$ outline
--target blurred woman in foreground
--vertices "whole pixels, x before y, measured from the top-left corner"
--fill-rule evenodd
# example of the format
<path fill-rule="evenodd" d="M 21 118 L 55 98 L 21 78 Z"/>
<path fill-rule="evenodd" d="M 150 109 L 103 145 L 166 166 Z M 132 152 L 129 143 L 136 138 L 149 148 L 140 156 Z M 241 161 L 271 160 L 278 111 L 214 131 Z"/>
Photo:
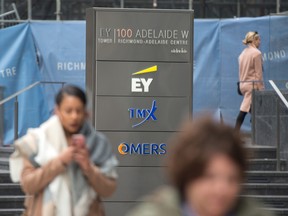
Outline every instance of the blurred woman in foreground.
<path fill-rule="evenodd" d="M 189 123 L 183 128 L 183 132 L 178 134 L 170 145 L 171 146 L 168 157 L 168 173 L 173 186 L 169 187 L 164 187 L 146 199 L 144 203 L 134 209 L 128 216 L 228 216 L 269 216 L 273 215 L 262 210 L 258 204 L 254 201 L 239 197 L 241 190 L 241 183 L 243 182 L 246 169 L 246 156 L 242 141 L 239 134 L 231 128 L 214 122 L 208 119 L 203 119 Z"/>
<path fill-rule="evenodd" d="M 15 142 L 15 151 L 10 158 L 10 165 L 11 177 L 14 182 L 20 182 L 21 186 L 27 197 L 25 201 L 25 210 L 24 215 L 31 216 L 100 216 L 104 215 L 103 209 L 99 198 L 109 196 L 114 192 L 116 186 L 116 173 L 115 168 L 117 164 L 117 160 L 113 154 L 109 143 L 105 137 L 94 129 L 87 121 L 86 102 L 86 97 L 84 92 L 77 87 L 68 85 L 62 88 L 56 97 L 55 115 L 42 124 L 39 128 L 34 129 L 30 129 L 26 135 Z"/>

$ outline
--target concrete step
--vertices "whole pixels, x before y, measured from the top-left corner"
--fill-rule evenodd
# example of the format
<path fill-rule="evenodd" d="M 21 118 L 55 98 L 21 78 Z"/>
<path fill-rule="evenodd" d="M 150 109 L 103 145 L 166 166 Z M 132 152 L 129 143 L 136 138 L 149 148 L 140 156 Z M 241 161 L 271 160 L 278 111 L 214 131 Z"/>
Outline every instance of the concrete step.
<path fill-rule="evenodd" d="M 249 158 L 258 159 L 276 159 L 277 154 L 276 147 L 271 146 L 267 146 L 251 145 L 245 145 L 246 148 L 248 152 L 248 156 Z"/>
<path fill-rule="evenodd" d="M 267 183 L 269 184 L 263 183 L 247 183 L 243 184 L 243 195 L 269 195 L 282 196 L 286 196 L 288 193 L 288 184 L 286 183 L 276 184 L 278 183 Z"/>
<path fill-rule="evenodd" d="M 280 209 L 282 208 L 265 208 L 266 211 L 267 209 L 268 213 L 270 211 L 276 214 L 276 216 L 287 216 L 288 214 L 288 208 Z"/>
<path fill-rule="evenodd" d="M 246 172 L 246 181 L 244 182 L 251 183 L 288 183 L 288 172 L 280 171 L 250 171 Z M 3 183 L 12 183 L 9 171 L 5 170 L 0 170 L 0 184 Z"/>
<path fill-rule="evenodd" d="M 247 172 L 246 173 L 246 182 L 249 183 L 288 183 L 288 172 L 284 171 L 249 171 Z"/>
<path fill-rule="evenodd" d="M 251 195 L 241 196 L 242 197 L 246 197 L 251 198 L 257 200 L 259 200 L 264 203 L 267 207 L 272 208 L 288 209 L 288 196 L 268 196 Z"/>
<path fill-rule="evenodd" d="M 7 170 L 8 172 L 9 168 L 9 159 L 7 158 L 1 158 L 0 156 L 0 169 L 3 170 Z"/>
<path fill-rule="evenodd" d="M 11 180 L 9 171 L 5 170 L 0 170 L 0 184 L 3 183 L 12 183 Z"/>
<path fill-rule="evenodd" d="M 10 146 L 5 147 L 7 146 L 1 146 L 0 149 L 0 158 L 9 158 L 12 153 L 14 150 L 14 148 Z"/>
<path fill-rule="evenodd" d="M 20 209 L 24 208 L 23 203 L 24 205 L 25 196 L 0 196 L 0 209 Z"/>
<path fill-rule="evenodd" d="M 7 183 L 9 184 L 4 183 L 6 184 L 0 184 L 0 196 L 20 196 L 24 195 L 24 194 L 21 189 L 19 184 Z"/>
<path fill-rule="evenodd" d="M 277 169 L 277 160 L 275 159 L 251 159 L 250 158 L 248 166 L 249 165 L 248 169 L 252 171 L 262 171 L 260 170 L 267 171 L 276 171 Z M 280 171 L 285 171 L 286 169 L 286 161 L 284 160 L 280 160 Z"/>
<path fill-rule="evenodd" d="M 21 216 L 24 210 L 25 209 L 0 209 L 0 216 Z"/>

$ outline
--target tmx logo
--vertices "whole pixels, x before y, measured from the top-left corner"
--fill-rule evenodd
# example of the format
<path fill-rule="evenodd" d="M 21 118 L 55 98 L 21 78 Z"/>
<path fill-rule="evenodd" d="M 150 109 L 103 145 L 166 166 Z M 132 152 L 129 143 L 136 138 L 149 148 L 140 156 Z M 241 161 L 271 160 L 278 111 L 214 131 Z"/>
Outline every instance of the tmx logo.
<path fill-rule="evenodd" d="M 149 88 L 153 80 L 153 78 L 132 78 L 131 81 L 131 92 L 149 92 Z M 153 73 L 157 72 L 157 65 L 154 65 L 154 66 L 141 70 L 132 74 L 133 76 L 137 75 L 141 75 L 149 73 Z"/>
<path fill-rule="evenodd" d="M 130 108 L 128 108 L 129 115 L 130 119 L 138 119 L 142 120 L 140 122 L 133 125 L 132 124 L 132 128 L 139 126 L 143 124 L 151 119 L 151 120 L 156 121 L 157 119 L 157 117 L 155 115 L 156 109 L 157 111 L 156 100 L 154 100 L 153 99 L 152 104 L 150 109 L 146 108 L 148 109 Z"/>

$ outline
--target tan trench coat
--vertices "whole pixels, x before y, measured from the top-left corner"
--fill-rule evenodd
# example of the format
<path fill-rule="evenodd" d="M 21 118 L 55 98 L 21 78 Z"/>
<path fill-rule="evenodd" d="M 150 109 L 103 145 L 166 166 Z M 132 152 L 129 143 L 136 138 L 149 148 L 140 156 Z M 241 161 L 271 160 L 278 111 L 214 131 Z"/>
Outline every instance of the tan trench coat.
<path fill-rule="evenodd" d="M 10 158 L 10 165 L 11 173 L 15 181 L 20 181 L 21 188 L 27 196 L 24 204 L 25 208 L 24 216 L 43 216 L 41 212 L 45 212 L 45 215 L 54 216 L 55 206 L 49 202 L 45 202 L 43 198 L 47 187 L 55 178 L 57 176 L 66 172 L 68 167 L 64 165 L 59 157 L 52 159 L 43 166 L 36 166 L 31 159 L 32 152 L 36 152 L 37 145 L 36 142 L 40 142 L 38 137 L 29 132 L 20 139 L 15 142 L 15 151 Z M 97 166 L 91 161 L 87 170 L 82 170 L 82 173 L 86 182 L 97 194 L 88 207 L 88 212 L 86 216 L 104 216 L 104 208 L 99 198 L 111 196 L 116 188 L 116 173 L 112 174 L 107 171 L 103 171 L 102 169 L 110 169 L 116 162 L 109 158 L 110 165 L 104 164 Z M 64 139 L 61 134 L 59 120 L 54 116 L 40 126 L 43 133 L 44 133 L 48 143 L 58 143 Z M 81 131 L 87 136 L 87 146 L 90 141 L 97 142 L 98 148 L 108 144 L 105 138 L 100 133 L 96 134 L 90 125 L 85 123 L 85 130 Z M 20 165 L 18 160 L 22 160 L 21 169 L 15 168 L 15 165 Z M 62 215 L 65 216 L 78 216 L 76 215 Z M 88 141 L 88 136 L 93 136 Z M 20 144 L 23 148 L 19 148 Z M 70 190 L 75 189 L 71 187 Z"/>
<path fill-rule="evenodd" d="M 22 174 L 21 186 L 23 190 L 27 196 L 24 205 L 26 210 L 22 216 L 41 216 L 42 209 L 43 195 L 45 187 L 58 175 L 62 172 L 64 172 L 66 168 L 58 158 L 56 158 L 44 166 L 39 168 L 35 168 L 28 159 L 24 159 L 24 168 Z M 87 178 L 88 182 L 97 193 L 101 196 L 107 196 L 111 195 L 115 188 L 108 178 L 103 175 L 96 166 L 92 165 L 90 171 L 84 174 Z M 102 204 L 98 196 L 92 203 L 90 207 L 88 216 L 104 216 L 104 209 Z M 100 185 L 101 189 L 98 189 Z"/>
<path fill-rule="evenodd" d="M 265 89 L 264 88 L 263 80 L 262 61 L 262 55 L 260 51 L 256 48 L 250 45 L 248 47 L 243 50 L 239 57 L 239 73 L 240 89 L 244 97 L 242 103 L 240 107 L 240 111 L 246 112 L 250 112 L 252 98 L 253 82 L 250 81 L 258 81 L 254 83 L 254 89 L 259 90 Z"/>

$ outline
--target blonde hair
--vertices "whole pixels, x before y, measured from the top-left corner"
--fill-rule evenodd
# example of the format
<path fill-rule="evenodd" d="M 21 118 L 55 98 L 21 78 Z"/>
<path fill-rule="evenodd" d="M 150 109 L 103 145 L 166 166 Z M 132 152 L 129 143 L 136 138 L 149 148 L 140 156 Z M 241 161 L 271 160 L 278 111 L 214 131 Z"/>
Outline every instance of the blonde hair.
<path fill-rule="evenodd" d="M 242 40 L 242 41 L 244 45 L 248 45 L 248 44 L 253 42 L 255 38 L 256 39 L 260 37 L 261 36 L 257 33 L 259 32 L 253 32 L 251 31 L 247 33 L 244 40 Z"/>

